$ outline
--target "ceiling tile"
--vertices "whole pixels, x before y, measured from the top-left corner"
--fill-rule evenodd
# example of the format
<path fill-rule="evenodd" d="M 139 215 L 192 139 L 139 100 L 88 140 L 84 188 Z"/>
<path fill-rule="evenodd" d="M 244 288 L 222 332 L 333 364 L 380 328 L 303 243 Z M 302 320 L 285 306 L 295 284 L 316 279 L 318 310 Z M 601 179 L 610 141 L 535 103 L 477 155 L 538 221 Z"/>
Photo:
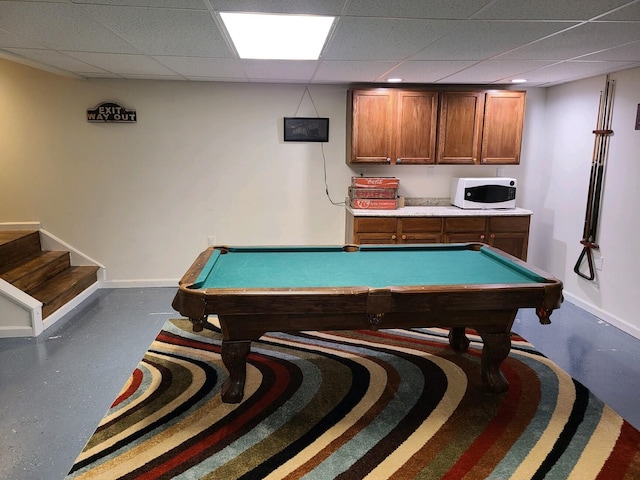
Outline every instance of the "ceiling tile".
<path fill-rule="evenodd" d="M 203 2 L 203 0 L 71 0 L 76 4 L 96 5 L 123 6 L 151 7 L 158 8 L 174 8 L 200 10 L 207 10 L 206 6 Z M 64 2 L 69 0 L 60 0 Z"/>
<path fill-rule="evenodd" d="M 597 20 L 608 21 L 633 21 L 640 22 L 640 3 L 636 2 L 631 2 L 629 5 L 619 9 L 607 15 L 601 17 Z"/>
<path fill-rule="evenodd" d="M 456 28 L 434 42 L 411 58 L 413 60 L 476 60 L 483 59 L 507 52 L 522 45 L 539 39 L 570 27 L 574 23 L 552 22 L 493 21 L 465 21 L 457 24 Z"/>
<path fill-rule="evenodd" d="M 175 73 L 152 58 L 141 55 L 117 54 L 96 53 L 82 52 L 65 52 L 70 56 L 89 64 L 96 65 L 100 65 L 104 70 L 124 76 L 132 74 L 176 75 Z"/>
<path fill-rule="evenodd" d="M 447 20 L 426 20 L 390 19 L 345 17 L 341 19 L 333 38 L 323 54 L 323 58 L 330 60 L 391 60 L 411 56 L 444 34 L 450 29 L 455 26 L 456 22 Z"/>
<path fill-rule="evenodd" d="M 496 0 L 480 12 L 475 18 L 481 19 L 540 20 L 587 20 L 631 2 L 629 0 L 581 0 L 577 1 L 549 0 Z"/>
<path fill-rule="evenodd" d="M 186 77 L 200 77 L 246 79 L 238 60 L 229 58 L 209 58 L 187 57 L 159 56 L 153 57 L 168 68 Z"/>
<path fill-rule="evenodd" d="M 14 53 L 40 62 L 53 67 L 81 74 L 109 73 L 100 68 L 59 52 L 43 49 L 32 49 L 10 48 L 6 50 Z"/>
<path fill-rule="evenodd" d="M 485 5 L 489 4 L 492 0 L 431 0 L 415 1 L 393 2 L 385 0 L 352 0 L 346 3 L 345 14 L 367 17 L 374 17 L 424 19 L 460 19 L 469 18 Z"/>
<path fill-rule="evenodd" d="M 516 49 L 501 56 L 500 59 L 558 60 L 569 59 L 585 55 L 633 41 L 640 40 L 640 25 L 632 22 L 618 22 L 614 23 L 602 22 L 587 23 L 526 46 Z"/>
<path fill-rule="evenodd" d="M 200 57 L 230 57 L 232 53 L 208 11 L 150 8 L 126 7 L 114 7 L 99 5 L 85 7 L 94 18 L 116 33 L 136 48 L 139 52 L 152 55 L 180 55 Z"/>
<path fill-rule="evenodd" d="M 310 81 L 317 66 L 318 61 L 294 61 L 280 60 L 276 61 L 256 60 L 241 60 L 240 63 L 247 77 L 257 81 L 264 80 L 273 81 L 287 79 L 295 82 L 306 81 Z"/>
<path fill-rule="evenodd" d="M 18 36 L 6 31 L 0 29 L 0 44 L 1 48 L 13 48 L 11 47 L 20 48 L 38 48 L 43 46 L 29 39 Z"/>
<path fill-rule="evenodd" d="M 474 61 L 408 61 L 404 62 L 388 74 L 388 76 L 402 78 L 405 82 L 414 83 L 436 83 L 458 71 L 466 68 L 477 62 Z M 385 79 L 378 79 L 381 81 Z"/>
<path fill-rule="evenodd" d="M 640 62 L 640 40 L 639 42 L 635 42 L 622 46 L 600 51 L 592 54 L 580 57 L 580 60 L 592 60 L 605 61 Z"/>
<path fill-rule="evenodd" d="M 564 62 L 552 65 L 529 73 L 527 78 L 534 82 L 541 81 L 548 81 L 551 79 L 556 82 L 566 82 L 581 78 L 586 78 L 625 69 L 632 66 L 624 62 L 594 62 L 572 61 L 570 62 Z"/>
<path fill-rule="evenodd" d="M 21 36 L 39 44 L 58 50 L 76 50 L 102 52 L 129 53 L 136 53 L 134 48 L 111 31 L 93 19 L 90 15 L 85 12 L 84 7 L 65 3 L 53 3 L 2 1 L 0 5 L 0 28 Z"/>
<path fill-rule="evenodd" d="M 323 60 L 320 64 L 313 78 L 314 82 L 336 83 L 336 78 L 342 78 L 346 83 L 369 82 L 374 82 L 378 80 L 381 75 L 395 67 L 396 62 L 372 61 L 335 61 Z"/>
<path fill-rule="evenodd" d="M 553 63 L 550 61 L 516 61 L 486 60 L 470 66 L 443 79 L 444 82 L 459 83 L 508 83 L 514 78 L 524 78 L 529 79 L 528 73 L 537 69 L 545 67 Z"/>

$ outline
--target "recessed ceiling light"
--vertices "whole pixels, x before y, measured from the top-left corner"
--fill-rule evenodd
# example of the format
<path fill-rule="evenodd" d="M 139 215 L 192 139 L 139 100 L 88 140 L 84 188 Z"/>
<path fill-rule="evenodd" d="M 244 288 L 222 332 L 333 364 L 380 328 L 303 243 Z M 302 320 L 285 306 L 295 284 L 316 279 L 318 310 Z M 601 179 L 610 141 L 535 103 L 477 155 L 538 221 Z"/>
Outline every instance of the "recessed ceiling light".
<path fill-rule="evenodd" d="M 386 82 L 387 81 L 389 83 L 400 83 L 404 80 L 401 78 L 387 78 Z"/>
<path fill-rule="evenodd" d="M 239 56 L 244 59 L 303 60 L 317 60 L 326 41 L 335 17 L 323 16 L 244 13 L 220 12 L 221 17 Z"/>
<path fill-rule="evenodd" d="M 527 81 L 527 79 L 518 78 L 516 79 L 512 79 L 511 82 L 514 83 L 526 83 Z"/>

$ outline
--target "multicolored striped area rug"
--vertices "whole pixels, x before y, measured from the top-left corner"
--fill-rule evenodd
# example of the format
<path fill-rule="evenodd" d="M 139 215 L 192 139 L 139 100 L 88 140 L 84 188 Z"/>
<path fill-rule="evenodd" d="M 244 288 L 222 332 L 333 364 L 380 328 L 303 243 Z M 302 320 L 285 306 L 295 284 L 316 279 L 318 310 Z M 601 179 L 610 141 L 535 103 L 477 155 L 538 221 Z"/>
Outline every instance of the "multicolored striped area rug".
<path fill-rule="evenodd" d="M 220 357 L 221 335 L 216 327 L 194 334 L 187 320 L 168 321 L 82 452 L 67 478 L 82 479 L 319 479 L 580 479 L 640 479 L 640 433 L 526 342 L 514 335 L 511 354 L 501 367 L 511 386 L 506 395 L 487 394 L 480 382 L 480 339 L 471 335 L 472 345 L 467 354 L 457 355 L 447 345 L 446 331 L 437 329 L 389 330 L 374 332 L 310 332 L 298 334 L 271 334 L 252 344 L 244 402 L 236 405 L 221 404 L 219 389 L 227 374 Z"/>

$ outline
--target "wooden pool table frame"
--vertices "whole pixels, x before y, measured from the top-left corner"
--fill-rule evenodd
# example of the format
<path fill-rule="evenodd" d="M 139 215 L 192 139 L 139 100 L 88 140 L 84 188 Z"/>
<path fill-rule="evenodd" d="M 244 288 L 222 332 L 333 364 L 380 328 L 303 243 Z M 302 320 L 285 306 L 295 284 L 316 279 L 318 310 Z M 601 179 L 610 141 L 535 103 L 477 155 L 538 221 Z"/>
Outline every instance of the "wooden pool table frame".
<path fill-rule="evenodd" d="M 202 331 L 209 315 L 218 315 L 222 332 L 222 360 L 230 373 L 221 390 L 222 400 L 227 403 L 238 403 L 243 399 L 246 374 L 246 361 L 252 342 L 268 332 L 284 332 L 427 327 L 450 327 L 449 342 L 454 351 L 461 353 L 467 350 L 469 341 L 465 334 L 465 328 L 476 329 L 484 342 L 481 360 L 481 375 L 488 391 L 499 393 L 508 390 L 508 383 L 499 368 L 511 349 L 510 331 L 519 308 L 535 308 L 541 323 L 548 324 L 551 311 L 560 306 L 562 299 L 562 283 L 548 274 L 514 257 L 487 245 L 474 243 L 463 246 L 472 249 L 488 248 L 543 278 L 544 282 L 521 284 L 493 284 L 425 286 L 392 286 L 384 288 L 350 287 L 235 289 L 196 289 L 193 285 L 215 249 L 225 254 L 227 247 L 211 247 L 201 253 L 180 281 L 172 307 L 193 322 L 194 331 Z M 359 246 L 347 244 L 345 251 L 357 251 Z"/>

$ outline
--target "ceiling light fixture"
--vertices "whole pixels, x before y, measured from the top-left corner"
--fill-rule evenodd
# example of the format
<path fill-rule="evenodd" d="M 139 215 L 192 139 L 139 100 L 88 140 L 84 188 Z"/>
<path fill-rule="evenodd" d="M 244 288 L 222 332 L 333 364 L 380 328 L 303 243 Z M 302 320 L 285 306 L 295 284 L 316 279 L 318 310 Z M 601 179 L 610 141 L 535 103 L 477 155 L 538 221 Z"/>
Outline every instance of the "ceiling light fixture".
<path fill-rule="evenodd" d="M 297 60 L 318 60 L 334 21 L 336 17 L 311 15 L 291 15 L 220 12 L 220 16 L 240 57 L 246 59 Z"/>
<path fill-rule="evenodd" d="M 515 79 L 512 79 L 511 82 L 514 83 L 526 83 L 527 81 L 527 79 L 519 78 Z"/>
<path fill-rule="evenodd" d="M 404 80 L 401 78 L 387 78 L 386 82 L 387 81 L 389 83 L 400 83 Z"/>

